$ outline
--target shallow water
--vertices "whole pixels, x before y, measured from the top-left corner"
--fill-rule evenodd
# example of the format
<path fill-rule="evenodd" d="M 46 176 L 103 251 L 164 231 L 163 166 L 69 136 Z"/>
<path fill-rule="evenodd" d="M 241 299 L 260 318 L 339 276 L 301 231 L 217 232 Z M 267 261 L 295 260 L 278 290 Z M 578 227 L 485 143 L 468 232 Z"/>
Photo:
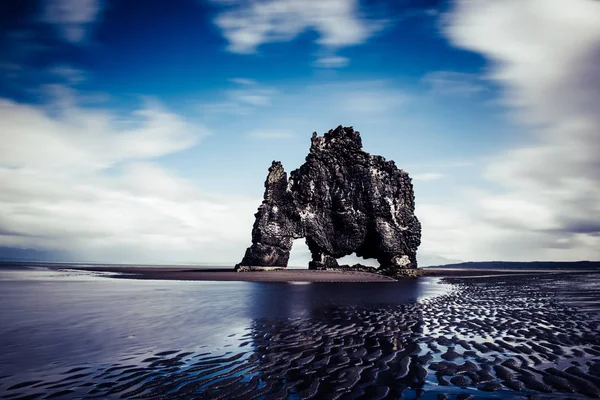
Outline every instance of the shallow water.
<path fill-rule="evenodd" d="M 384 304 L 397 304 L 416 301 L 446 291 L 449 285 L 433 285 L 437 278 L 402 283 L 344 284 L 320 283 L 303 284 L 283 283 L 153 281 L 110 279 L 110 274 L 94 273 L 71 270 L 51 270 L 43 268 L 0 269 L 0 347 L 4 350 L 0 360 L 0 376 L 11 375 L 36 376 L 80 364 L 99 365 L 118 362 L 131 358 L 146 358 L 155 353 L 174 350 L 224 352 L 234 345 L 235 337 L 244 333 L 253 326 L 254 321 L 263 318 L 286 319 L 305 318 L 331 307 L 348 306 L 373 307 Z"/>
<path fill-rule="evenodd" d="M 563 396 L 571 386 L 553 378 L 546 369 L 577 367 L 588 378 L 575 377 L 571 397 L 593 394 L 595 365 L 600 365 L 599 317 L 594 307 L 599 303 L 600 275 L 510 277 L 449 279 L 429 278 L 392 283 L 314 283 L 190 282 L 113 279 L 103 274 L 76 271 L 37 269 L 0 269 L 0 392 L 4 398 L 307 398 L 437 398 L 438 394 L 501 398 L 533 396 Z M 505 363 L 514 377 L 506 378 Z"/>

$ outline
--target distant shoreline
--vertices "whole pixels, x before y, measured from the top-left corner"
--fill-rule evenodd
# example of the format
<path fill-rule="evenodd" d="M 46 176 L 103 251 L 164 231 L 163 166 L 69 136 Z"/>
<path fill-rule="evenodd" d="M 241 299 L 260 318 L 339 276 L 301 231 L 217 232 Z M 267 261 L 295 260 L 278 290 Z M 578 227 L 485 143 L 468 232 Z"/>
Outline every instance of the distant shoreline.
<path fill-rule="evenodd" d="M 96 267 L 88 266 L 76 267 L 55 266 L 54 269 L 80 270 L 85 271 L 115 273 L 111 278 L 122 279 L 195 281 L 235 281 L 258 282 L 389 282 L 397 282 L 393 278 L 377 274 L 357 271 L 325 271 L 301 269 L 293 269 L 276 271 L 254 272 L 235 272 L 231 269 L 168 268 L 121 266 L 100 266 Z M 565 273 L 600 272 L 587 270 L 533 269 L 516 270 L 512 269 L 476 269 L 422 268 L 425 277 L 466 277 L 504 275 L 552 273 Z"/>
<path fill-rule="evenodd" d="M 436 269 L 441 268 L 464 269 L 490 269 L 494 270 L 517 269 L 523 269 L 536 270 L 540 269 L 545 270 L 554 269 L 567 269 L 571 270 L 575 269 L 582 270 L 594 270 L 592 269 L 600 270 L 600 261 L 580 260 L 582 261 L 527 261 L 523 262 L 517 261 L 473 261 L 456 263 L 439 265 L 432 265 L 424 268 L 431 268 Z"/>

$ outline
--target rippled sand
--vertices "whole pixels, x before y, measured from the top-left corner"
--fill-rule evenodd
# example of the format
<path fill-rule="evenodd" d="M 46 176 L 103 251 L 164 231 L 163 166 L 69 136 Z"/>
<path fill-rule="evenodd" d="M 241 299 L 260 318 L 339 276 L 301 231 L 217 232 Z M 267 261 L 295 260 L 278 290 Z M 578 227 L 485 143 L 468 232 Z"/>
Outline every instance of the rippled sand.
<path fill-rule="evenodd" d="M 225 353 L 200 353 L 177 349 L 166 349 L 142 360 L 134 358 L 100 368 L 86 364 L 40 377 L 0 376 L 0 390 L 5 398 L 78 398 L 241 399 L 317 398 L 321 399 L 446 398 L 579 398 L 600 397 L 600 274 L 542 274 L 522 276 L 472 277 L 445 278 L 453 287 L 451 293 L 417 302 L 398 305 L 323 308 L 309 317 L 300 319 L 258 319 L 242 334 L 232 337 L 236 344 Z"/>

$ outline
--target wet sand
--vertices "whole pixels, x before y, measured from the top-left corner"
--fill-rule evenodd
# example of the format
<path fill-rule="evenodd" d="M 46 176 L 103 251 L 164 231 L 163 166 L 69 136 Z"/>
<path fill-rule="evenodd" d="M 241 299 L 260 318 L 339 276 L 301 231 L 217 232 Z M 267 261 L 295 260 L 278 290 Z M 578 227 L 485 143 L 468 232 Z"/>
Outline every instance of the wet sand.
<path fill-rule="evenodd" d="M 301 269 L 292 269 L 273 271 L 235 272 L 231 269 L 166 268 L 154 267 L 116 266 L 90 266 L 88 267 L 59 268 L 67 269 L 114 273 L 113 278 L 163 280 L 204 281 L 237 281 L 260 282 L 389 282 L 395 280 L 392 278 L 367 272 L 351 271 L 320 271 Z M 565 271 L 557 270 L 534 270 L 500 269 L 496 270 L 488 269 L 468 269 L 422 268 L 424 276 L 448 277 L 457 276 L 488 276 L 521 274 L 560 273 Z M 568 271 L 574 273 L 587 271 Z"/>
<path fill-rule="evenodd" d="M 237 272 L 225 269 L 164 268 L 124 267 L 80 267 L 68 269 L 116 273 L 113 278 L 140 279 L 166 280 L 205 281 L 237 281 L 260 282 L 384 282 L 394 281 L 393 278 L 371 273 L 363 272 L 321 271 L 296 270 Z"/>
<path fill-rule="evenodd" d="M 92 369 L 88 366 L 67 370 L 56 380 L 35 380 L 10 383 L 7 393 L 68 395 L 73 387 L 85 387 L 90 397 L 155 398 L 167 399 L 192 398 L 260 399 L 307 398 L 353 399 L 416 398 L 457 399 L 480 398 L 539 399 L 565 399 L 600 398 L 600 273 L 541 273 L 537 272 L 526 279 L 521 275 L 447 277 L 443 280 L 454 287 L 450 293 L 417 302 L 377 307 L 335 307 L 304 318 L 255 320 L 247 332 L 236 337 L 238 346 L 222 354 L 189 352 L 184 349 L 161 351 L 137 363 L 124 361 L 103 369 Z"/>
<path fill-rule="evenodd" d="M 546 274 L 569 273 L 600 273 L 600 269 L 560 269 L 556 268 L 550 269 L 519 269 L 515 268 L 511 269 L 500 269 L 478 268 L 426 268 L 421 269 L 424 271 L 424 276 L 449 277 L 458 277 L 477 276 L 484 277 L 508 275 L 533 275 Z"/>

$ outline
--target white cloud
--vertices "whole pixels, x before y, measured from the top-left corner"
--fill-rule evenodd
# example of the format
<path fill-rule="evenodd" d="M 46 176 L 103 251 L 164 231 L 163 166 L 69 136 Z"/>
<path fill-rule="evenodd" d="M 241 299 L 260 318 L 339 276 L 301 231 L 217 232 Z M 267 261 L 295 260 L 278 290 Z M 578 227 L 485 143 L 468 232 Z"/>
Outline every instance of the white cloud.
<path fill-rule="evenodd" d="M 381 28 L 381 22 L 369 20 L 362 16 L 358 0 L 260 0 L 254 1 L 236 0 L 216 1 L 228 7 L 216 17 L 215 22 L 229 43 L 228 50 L 235 53 L 247 54 L 255 52 L 259 46 L 266 43 L 290 41 L 306 30 L 316 31 L 319 35 L 318 44 L 332 48 L 339 48 L 363 43 L 377 31 Z"/>
<path fill-rule="evenodd" d="M 578 115 L 583 111 L 590 111 L 589 100 L 598 93 L 594 78 L 596 50 L 600 34 L 600 26 L 596 23 L 600 10 L 600 4 L 592 0 L 535 0 L 521 1 L 511 0 L 503 2 L 486 1 L 474 2 L 464 0 L 458 1 L 453 12 L 448 18 L 447 34 L 456 45 L 481 53 L 493 62 L 490 77 L 506 86 L 506 104 L 520 108 L 527 120 L 541 122 L 556 122 L 556 111 L 562 117 L 573 111 Z M 555 97 L 564 90 L 563 96 Z"/>
<path fill-rule="evenodd" d="M 80 43 L 86 40 L 87 33 L 90 27 L 98 18 L 102 9 L 102 0 L 45 0 L 43 3 L 43 14 L 41 20 L 46 23 L 56 25 L 60 33 L 64 40 L 74 43 Z"/>
<path fill-rule="evenodd" d="M 171 174 L 160 166 L 144 162 L 127 164 L 121 174 L 87 173 L 59 174 L 40 169 L 25 168 L 15 169 L 0 167 L 0 180 L 3 190 L 0 196 L 0 228 L 11 235 L 0 236 L 0 246 L 18 247 L 51 250 L 64 250 L 78 260 L 128 262 L 166 262 L 232 261 L 232 249 L 238 250 L 240 259 L 248 243 L 253 213 L 259 203 L 257 199 L 234 198 L 203 194 L 188 182 Z"/>
<path fill-rule="evenodd" d="M 62 95 L 48 111 L 37 106 L 18 103 L 7 99 L 0 99 L 0 124 L 2 128 L 2 141 L 0 145 L 0 157 L 3 165 L 14 167 L 73 168 L 103 169 L 124 161 L 152 158 L 175 152 L 194 145 L 202 137 L 208 134 L 207 130 L 200 126 L 193 126 L 178 116 L 166 110 L 157 102 L 147 101 L 144 108 L 134 111 L 127 124 L 104 110 L 79 108 L 67 90 L 61 90 Z"/>
<path fill-rule="evenodd" d="M 350 61 L 347 57 L 337 56 L 331 56 L 327 57 L 323 57 L 319 58 L 315 61 L 314 65 L 321 68 L 340 68 L 344 67 L 348 65 Z"/>
<path fill-rule="evenodd" d="M 152 160 L 193 146 L 208 133 L 207 129 L 166 110 L 155 101 L 150 101 L 141 109 L 131 114 L 126 121 L 107 110 L 88 109 L 77 106 L 76 97 L 68 98 L 64 99 L 48 107 L 29 105 L 6 99 L 0 101 L 0 246 L 65 251 L 78 260 L 152 262 L 232 261 L 231 248 L 239 249 L 239 259 L 249 242 L 249 234 L 258 199 L 234 198 L 201 192 L 189 182 L 173 174 Z"/>
<path fill-rule="evenodd" d="M 527 125 L 533 134 L 523 144 L 490 158 L 482 176 L 495 186 L 495 191 L 471 191 L 465 193 L 464 205 L 420 205 L 418 215 L 423 222 L 423 250 L 451 258 L 488 259 L 600 259 L 600 114 L 596 111 L 600 100 L 600 77 L 597 73 L 600 38 L 600 3 L 592 0 L 534 0 L 478 1 L 458 0 L 450 13 L 446 17 L 444 31 L 454 45 L 482 54 L 490 63 L 488 77 L 503 88 L 502 100 L 513 112 L 517 122 Z"/>

